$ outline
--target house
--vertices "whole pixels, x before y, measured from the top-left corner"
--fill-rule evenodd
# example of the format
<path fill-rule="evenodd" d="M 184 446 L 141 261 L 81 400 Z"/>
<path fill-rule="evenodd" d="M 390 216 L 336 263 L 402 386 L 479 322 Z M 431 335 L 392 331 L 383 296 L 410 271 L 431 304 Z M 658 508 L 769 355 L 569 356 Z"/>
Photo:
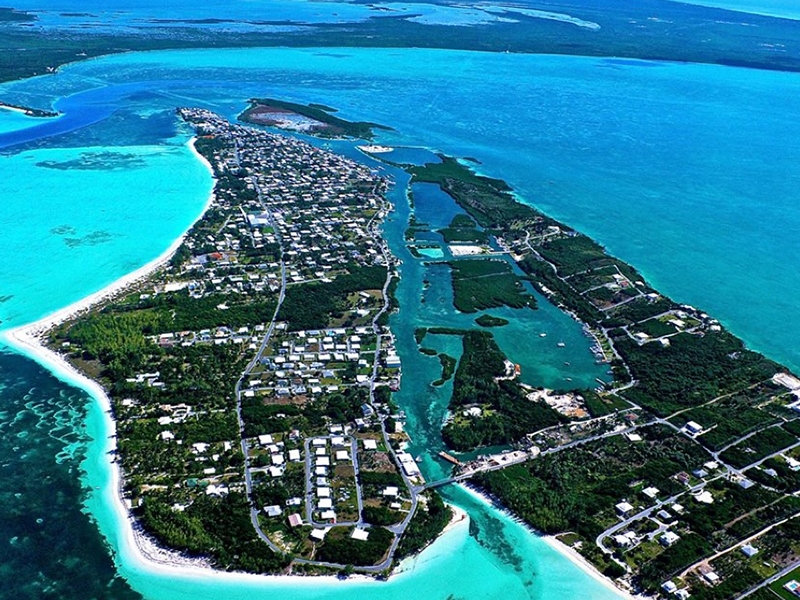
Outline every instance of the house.
<path fill-rule="evenodd" d="M 350 459 L 349 453 L 345 450 L 340 450 L 335 452 L 335 457 L 337 461 L 349 461 Z"/>
<path fill-rule="evenodd" d="M 665 510 L 659 510 L 657 514 L 658 518 L 663 521 L 669 521 L 672 519 L 672 515 L 668 512 Z"/>
<path fill-rule="evenodd" d="M 661 587 L 665 592 L 669 593 L 673 593 L 678 589 L 676 584 L 670 580 L 671 581 L 664 582 Z"/>
<path fill-rule="evenodd" d="M 625 516 L 632 512 L 634 508 L 631 504 L 626 501 L 618 503 L 615 507 L 616 512 L 621 516 Z"/>
<path fill-rule="evenodd" d="M 333 507 L 332 500 L 329 498 L 321 498 L 318 502 L 318 508 L 321 509 L 330 509 Z"/>
<path fill-rule="evenodd" d="M 317 529 L 315 528 L 310 532 L 310 537 L 315 540 L 319 541 L 323 541 L 330 528 Z"/>
<path fill-rule="evenodd" d="M 263 508 L 265 513 L 268 517 L 274 517 L 279 516 L 282 512 L 281 506 L 276 505 L 268 506 Z"/>
<path fill-rule="evenodd" d="M 364 439 L 363 441 L 363 445 L 365 450 L 377 450 L 377 441 L 373 439 Z"/>
<path fill-rule="evenodd" d="M 695 500 L 700 503 L 711 504 L 715 501 L 712 495 L 708 490 L 704 490 L 694 495 Z"/>
<path fill-rule="evenodd" d="M 655 499 L 657 496 L 659 492 L 658 488 L 656 488 L 651 486 L 642 490 L 643 494 L 650 499 Z"/>
<path fill-rule="evenodd" d="M 288 455 L 289 460 L 293 462 L 297 462 L 301 460 L 301 455 L 299 449 L 291 449 L 293 450 L 289 450 Z"/>
<path fill-rule="evenodd" d="M 356 540 L 365 541 L 368 539 L 369 533 L 367 530 L 357 527 L 355 527 L 351 535 L 351 538 Z"/>
<path fill-rule="evenodd" d="M 703 431 L 703 427 L 696 422 L 692 421 L 688 421 L 684 427 L 686 431 L 692 435 L 697 435 Z"/>
<path fill-rule="evenodd" d="M 784 589 L 796 596 L 800 598 L 800 581 L 792 580 L 783 585 Z"/>
<path fill-rule="evenodd" d="M 317 497 L 322 498 L 329 498 L 331 494 L 330 492 L 330 488 L 326 487 L 318 487 L 316 491 Z"/>
<path fill-rule="evenodd" d="M 289 516 L 288 520 L 290 527 L 296 527 L 302 525 L 303 523 L 301 516 L 296 513 Z"/>
<path fill-rule="evenodd" d="M 335 511 L 331 509 L 327 509 L 329 510 L 322 511 L 320 517 L 323 520 L 331 521 L 335 522 L 336 518 Z"/>
<path fill-rule="evenodd" d="M 635 532 L 630 531 L 623 534 L 619 534 L 612 537 L 617 546 L 626 548 L 631 546 L 636 543 L 636 536 Z"/>
<path fill-rule="evenodd" d="M 749 558 L 753 557 L 760 551 L 756 548 L 750 544 L 745 544 L 747 545 L 742 546 L 741 550 L 743 554 Z"/>
<path fill-rule="evenodd" d="M 382 495 L 386 497 L 397 497 L 399 493 L 399 491 L 398 487 L 394 486 L 388 486 L 382 491 Z"/>
<path fill-rule="evenodd" d="M 668 547 L 672 545 L 680 539 L 680 536 L 671 531 L 666 531 L 661 535 L 659 539 L 659 543 L 663 546 Z"/>
<path fill-rule="evenodd" d="M 709 571 L 705 573 L 704 572 L 703 577 L 709 585 L 716 585 L 720 580 L 719 576 L 713 571 Z"/>

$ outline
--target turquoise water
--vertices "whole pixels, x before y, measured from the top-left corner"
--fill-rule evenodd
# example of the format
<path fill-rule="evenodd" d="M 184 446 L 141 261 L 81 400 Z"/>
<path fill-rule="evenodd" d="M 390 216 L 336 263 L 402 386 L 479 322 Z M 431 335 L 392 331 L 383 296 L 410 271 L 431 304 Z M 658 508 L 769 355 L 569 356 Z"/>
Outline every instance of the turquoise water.
<path fill-rule="evenodd" d="M 0 107 L 0 133 L 3 133 L 15 131 L 29 127 L 36 123 L 36 119 L 25 115 L 17 111 L 6 109 Z"/>
<path fill-rule="evenodd" d="M 9 102 L 55 105 L 65 116 L 29 129 L 0 129 L 3 209 L 0 230 L 14 252 L 0 267 L 0 327 L 31 321 L 95 290 L 159 254 L 201 210 L 211 182 L 184 146 L 188 134 L 176 129 L 172 111 L 176 105 L 201 105 L 235 117 L 249 96 L 269 95 L 339 107 L 343 117 L 385 123 L 396 130 L 378 136 L 381 144 L 429 147 L 480 160 L 483 173 L 509 180 L 524 199 L 592 235 L 639 268 L 663 291 L 712 312 L 755 347 L 796 368 L 800 366 L 799 325 L 791 318 L 800 284 L 800 249 L 793 238 L 800 221 L 800 147 L 800 75 L 718 67 L 580 58 L 415 50 L 275 50 L 157 52 L 117 56 L 69 66 L 57 75 L 0 86 L 0 95 Z M 81 508 L 83 502 L 116 553 L 120 551 L 117 517 L 110 511 L 103 445 L 83 442 L 105 436 L 98 406 L 20 357 L 0 353 L 3 406 L 25 446 L 0 446 L 0 465 L 14 465 L 0 480 L 5 506 L 40 506 L 54 521 L 4 522 L 6 537 L 31 538 L 11 551 L 18 580 L 37 582 L 35 556 L 48 536 L 59 535 L 51 559 L 65 574 L 98 581 L 98 589 L 82 596 L 55 569 L 42 574 L 39 590 L 53 585 L 56 597 L 122 597 L 129 592 L 114 576 L 109 556 Z M 515 523 L 452 489 L 445 493 L 471 513 L 473 527 L 457 529 L 420 557 L 409 574 L 364 588 L 364 598 L 403 598 L 424 592 L 424 598 L 609 598 L 613 596 Z M 424 305 L 418 303 L 421 283 L 437 267 L 424 266 L 395 241 L 395 250 L 403 257 L 402 310 L 393 320 L 407 373 L 400 396 L 417 451 L 439 449 L 438 432 L 451 384 L 434 389 L 428 384 L 440 375 L 439 361 L 417 353 L 409 324 L 474 319 L 451 311 L 446 274 L 433 274 Z M 578 325 L 545 303 L 538 311 L 490 312 L 513 318 L 515 324 L 495 330 L 500 346 L 523 366 L 523 378 L 554 385 L 567 377 L 590 383 L 596 374 Z M 224 582 L 146 573 L 124 555 L 116 555 L 117 570 L 135 590 L 149 598 L 252 597 L 254 591 L 291 598 L 352 597 L 353 585 Z M 396 241 L 405 228 L 409 210 L 398 200 L 398 210 L 385 228 Z M 442 473 L 443 466 L 425 453 L 422 467 L 430 477 Z M 89 492 L 84 498 L 75 477 L 81 459 Z M 436 343 L 457 356 L 457 341 L 439 338 Z M 49 431 L 56 418 L 67 424 L 54 438 Z M 27 463 L 43 470 L 36 478 L 28 476 Z M 351 146 L 332 144 L 338 150 L 358 154 Z M 46 523 L 46 535 L 35 528 Z"/>
<path fill-rule="evenodd" d="M 800 19 L 800 6 L 793 0 L 674 0 L 685 3 L 717 8 L 721 8 L 736 11 L 792 19 Z"/>

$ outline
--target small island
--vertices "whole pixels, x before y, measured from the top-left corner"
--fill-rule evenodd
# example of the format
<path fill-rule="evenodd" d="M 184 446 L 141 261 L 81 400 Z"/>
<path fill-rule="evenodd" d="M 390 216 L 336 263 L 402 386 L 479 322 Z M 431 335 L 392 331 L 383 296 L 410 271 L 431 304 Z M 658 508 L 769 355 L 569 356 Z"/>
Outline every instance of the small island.
<path fill-rule="evenodd" d="M 351 122 L 333 115 L 335 109 L 319 104 L 304 105 L 271 98 L 255 99 L 248 100 L 250 105 L 239 117 L 242 122 L 276 128 L 326 138 L 352 138 L 370 140 L 374 137 L 373 129 L 391 130 L 389 128 L 372 122 Z"/>
<path fill-rule="evenodd" d="M 509 324 L 509 320 L 491 315 L 487 314 L 484 314 L 479 317 L 475 319 L 475 322 L 482 327 L 501 327 Z"/>

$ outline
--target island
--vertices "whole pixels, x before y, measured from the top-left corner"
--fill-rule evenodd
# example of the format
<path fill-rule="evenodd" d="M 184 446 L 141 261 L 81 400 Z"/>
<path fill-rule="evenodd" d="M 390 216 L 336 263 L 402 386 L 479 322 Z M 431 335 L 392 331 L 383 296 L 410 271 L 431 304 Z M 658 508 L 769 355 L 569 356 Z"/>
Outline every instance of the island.
<path fill-rule="evenodd" d="M 388 575 L 399 560 L 426 547 L 454 517 L 435 490 L 428 490 L 414 457 L 404 450 L 409 442 L 391 392 L 400 386 L 401 366 L 387 322 L 394 305 L 395 261 L 380 233 L 380 225 L 391 207 L 386 195 L 389 182 L 367 167 L 294 138 L 230 122 L 207 110 L 180 108 L 177 115 L 195 131 L 193 146 L 217 179 L 207 208 L 166 264 L 83 313 L 75 315 L 44 334 L 45 342 L 105 388 L 112 404 L 124 503 L 134 516 L 141 544 L 153 544 L 176 560 L 190 560 L 212 568 L 260 573 Z"/>
<path fill-rule="evenodd" d="M 792 573 L 800 580 L 800 379 L 784 367 L 751 350 L 709 314 L 659 293 L 631 266 L 609 254 L 590 238 L 518 201 L 506 182 L 478 175 L 469 164 L 443 155 L 440 163 L 406 167 L 415 182 L 437 183 L 480 227 L 484 227 L 541 295 L 580 322 L 593 342 L 598 361 L 609 364 L 613 378 L 593 389 L 549 390 L 525 385 L 489 331 L 437 330 L 463 339 L 463 354 L 455 372 L 449 417 L 443 429 L 444 440 L 454 451 L 479 453 L 478 459 L 457 462 L 453 476 L 431 486 L 467 481 L 492 501 L 509 510 L 572 557 L 592 566 L 627 592 L 670 598 L 774 598 L 767 586 Z M 455 307 L 463 313 L 510 303 L 511 286 L 500 287 L 491 277 L 470 276 L 465 290 L 464 273 L 492 273 L 498 257 L 473 257 L 451 262 Z M 480 453 L 481 447 L 508 444 L 508 450 Z M 484 326 L 501 324 L 484 314 L 477 323 Z M 417 331 L 417 344 L 422 344 L 430 328 Z"/>
<path fill-rule="evenodd" d="M 353 122 L 338 117 L 332 114 L 336 109 L 318 104 L 304 105 L 271 98 L 260 99 L 256 98 L 249 100 L 250 106 L 239 116 L 239 120 L 246 123 L 269 126 L 288 131 L 302 133 L 327 138 L 354 138 L 368 140 L 373 138 L 373 129 L 390 130 L 390 128 L 372 122 Z"/>
<path fill-rule="evenodd" d="M 634 267 L 612 256 L 592 239 L 519 201 L 508 183 L 476 173 L 474 163 L 443 155 L 437 163 L 403 165 L 412 183 L 436 184 L 456 206 L 448 227 L 436 229 L 417 219 L 413 197 L 405 237 L 410 256 L 429 272 L 448 274 L 454 312 L 469 319 L 463 327 L 418 326 L 413 335 L 420 353 L 438 361 L 442 374 L 430 386 L 452 391 L 441 437 L 448 449 L 437 453 L 449 475 L 426 482 L 403 427 L 404 413 L 392 397 L 402 384 L 402 366 L 389 316 L 397 307 L 398 263 L 380 227 L 393 207 L 386 194 L 392 182 L 374 169 L 268 128 L 233 123 L 203 108 L 180 108 L 177 115 L 194 130 L 194 148 L 217 179 L 209 205 L 166 263 L 94 306 L 41 333 L 43 343 L 104 387 L 113 405 L 123 500 L 135 518 L 140 538 L 177 557 L 220 569 L 252 572 L 388 576 L 397 561 L 426 547 L 455 519 L 436 489 L 459 482 L 514 514 L 567 556 L 598 572 L 626 592 L 665 598 L 768 598 L 772 584 L 800 571 L 800 377 L 751 349 L 703 310 L 676 302 L 654 289 Z M 511 315 L 529 315 L 547 301 L 577 321 L 610 377 L 591 388 L 551 389 L 526 383 L 521 369 L 497 342 Z M 432 336 L 448 336 L 462 348 L 458 358 L 435 347 Z M 419 251 L 418 235 L 443 258 L 433 260 Z"/>

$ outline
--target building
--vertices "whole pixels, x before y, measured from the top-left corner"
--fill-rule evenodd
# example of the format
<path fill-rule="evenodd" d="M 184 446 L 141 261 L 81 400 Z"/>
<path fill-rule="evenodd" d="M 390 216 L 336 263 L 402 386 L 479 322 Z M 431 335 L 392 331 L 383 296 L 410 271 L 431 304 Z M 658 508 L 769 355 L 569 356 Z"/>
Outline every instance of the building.
<path fill-rule="evenodd" d="M 758 553 L 758 549 L 750 544 L 745 544 L 747 545 L 742 546 L 741 550 L 743 554 L 749 558 L 753 557 Z"/>
<path fill-rule="evenodd" d="M 296 527 L 302 525 L 303 523 L 301 516 L 296 513 L 289 516 L 288 520 L 290 527 Z"/>
<path fill-rule="evenodd" d="M 621 516 L 625 516 L 632 512 L 634 508 L 631 504 L 626 501 L 618 503 L 615 507 L 616 512 Z"/>
<path fill-rule="evenodd" d="M 368 539 L 369 533 L 367 530 L 357 527 L 355 527 L 351 535 L 351 538 L 362 541 L 366 541 Z"/>
<path fill-rule="evenodd" d="M 671 531 L 666 531 L 661 535 L 659 539 L 659 543 L 663 546 L 668 547 L 672 545 L 677 542 L 681 537 Z"/>

